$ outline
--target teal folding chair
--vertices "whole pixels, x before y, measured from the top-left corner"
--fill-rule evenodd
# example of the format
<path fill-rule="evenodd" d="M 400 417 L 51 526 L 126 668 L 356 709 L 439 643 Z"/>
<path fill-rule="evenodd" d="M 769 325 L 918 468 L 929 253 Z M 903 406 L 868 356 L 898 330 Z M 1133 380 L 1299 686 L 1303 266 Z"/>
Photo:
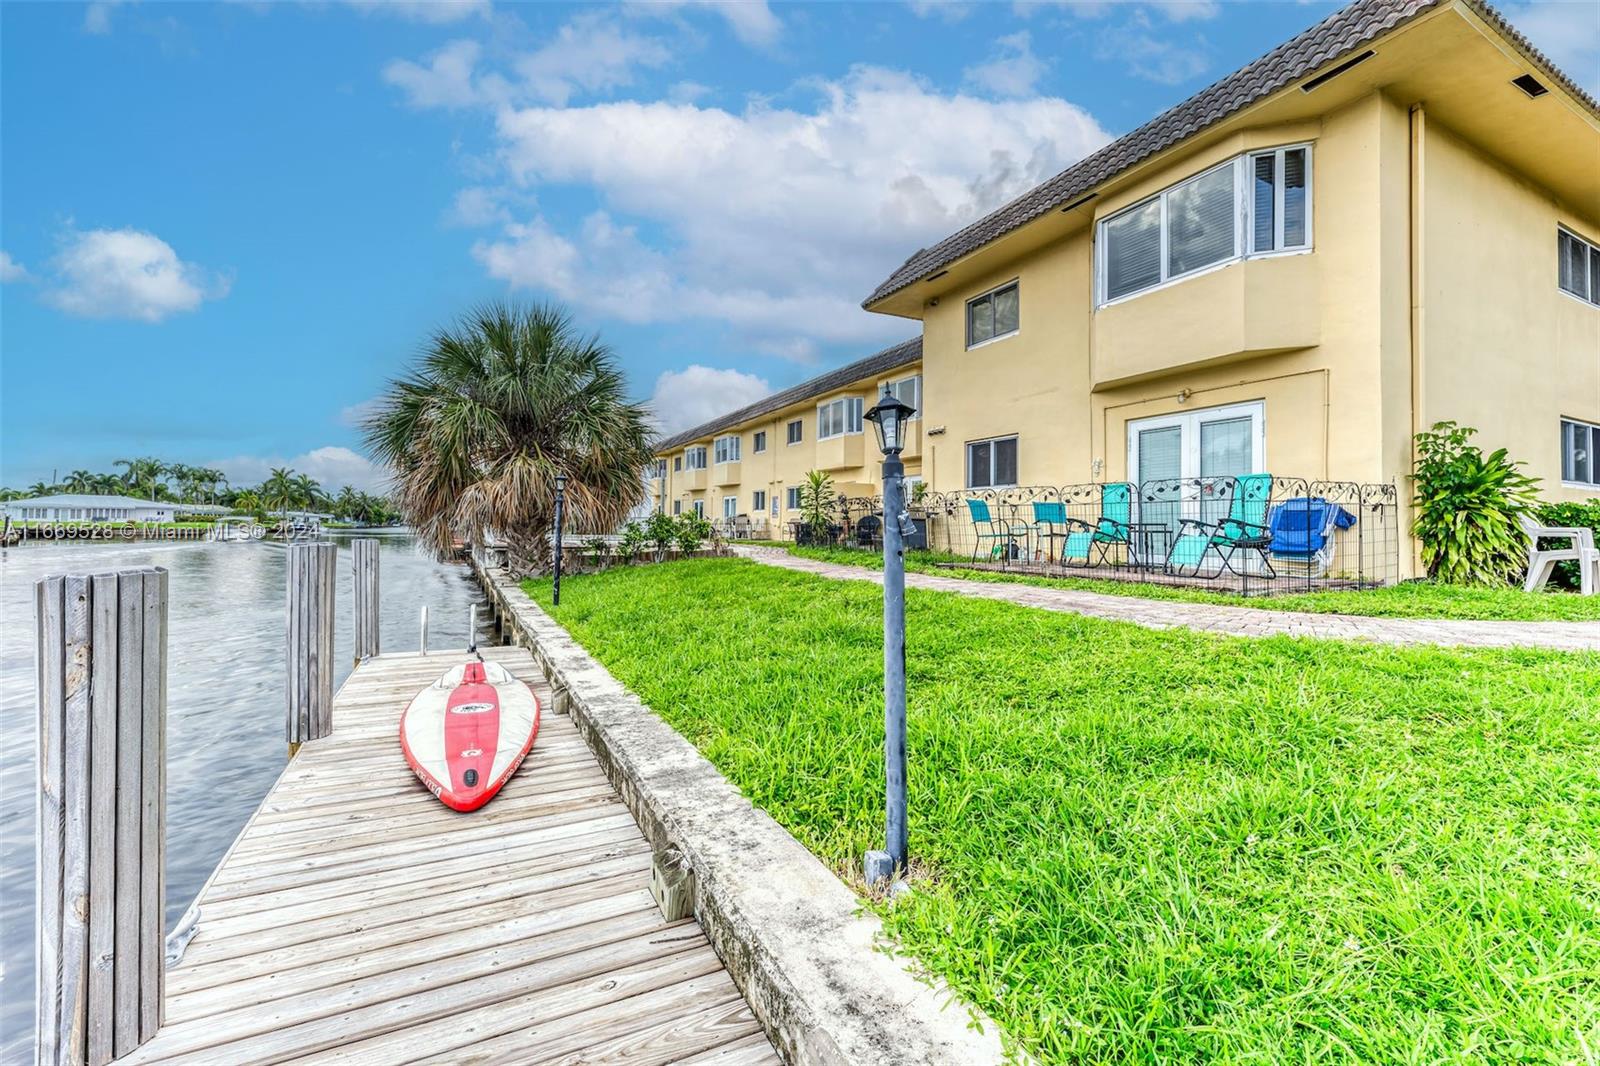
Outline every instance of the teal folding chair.
<path fill-rule="evenodd" d="M 1068 520 L 1075 530 L 1066 537 L 1062 551 L 1061 560 L 1064 565 L 1068 559 L 1081 559 L 1084 565 L 1091 565 L 1091 552 L 1097 551 L 1102 564 L 1111 565 L 1110 550 L 1115 545 L 1129 546 L 1133 487 L 1129 482 L 1106 483 L 1102 488 L 1101 515 L 1095 525 L 1076 519 Z"/>
<path fill-rule="evenodd" d="M 989 559 L 1004 558 L 1008 544 L 1013 538 L 1013 533 L 1006 524 L 993 516 L 989 505 L 986 501 L 969 498 L 966 501 L 973 526 L 975 542 L 972 560 L 977 561 L 979 552 L 985 544 L 989 544 Z"/>
<path fill-rule="evenodd" d="M 1217 523 L 1208 523 L 1195 519 L 1182 519 L 1165 565 L 1166 572 L 1178 576 L 1198 576 L 1206 557 L 1214 552 L 1220 561 L 1216 574 L 1226 570 L 1241 576 L 1247 576 L 1239 564 L 1253 552 L 1258 558 L 1267 577 L 1276 577 L 1269 553 L 1272 537 L 1267 521 L 1273 482 L 1271 474 L 1251 474 L 1235 478 L 1230 497 L 1228 516 Z"/>
<path fill-rule="evenodd" d="M 1033 515 L 1033 537 L 1036 543 L 1044 546 L 1044 562 L 1051 562 L 1060 557 L 1053 552 L 1056 541 L 1064 541 L 1070 536 L 1073 520 L 1067 515 L 1065 504 L 1058 501 L 1042 502 L 1036 501 L 1032 503 Z"/>

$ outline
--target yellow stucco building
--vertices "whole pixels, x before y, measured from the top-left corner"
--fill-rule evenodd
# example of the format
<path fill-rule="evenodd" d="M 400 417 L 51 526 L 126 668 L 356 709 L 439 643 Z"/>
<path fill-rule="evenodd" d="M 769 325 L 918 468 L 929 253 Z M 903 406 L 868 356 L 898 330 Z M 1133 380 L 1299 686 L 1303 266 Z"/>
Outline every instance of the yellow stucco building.
<path fill-rule="evenodd" d="M 880 455 L 861 417 L 886 385 L 910 405 L 921 410 L 921 340 L 911 339 L 780 392 L 727 415 L 658 442 L 656 467 L 648 481 L 658 510 L 673 514 L 697 511 L 710 519 L 748 519 L 753 533 L 782 536 L 800 513 L 800 487 L 809 471 L 827 472 L 836 493 L 851 497 L 871 497 L 881 492 Z M 904 458 L 909 477 L 920 477 L 922 447 L 920 417 L 912 422 Z"/>
<path fill-rule="evenodd" d="M 937 492 L 1268 472 L 1286 478 L 1396 484 L 1404 524 L 1413 434 L 1443 419 L 1477 427 L 1485 448 L 1505 447 L 1541 480 L 1546 499 L 1600 496 L 1600 106 L 1478 0 L 1361 0 L 968 227 L 913 255 L 864 302 L 865 309 L 922 323 L 920 362 L 853 373 L 847 391 L 866 402 L 883 379 L 919 373 L 920 425 L 907 466 Z M 784 491 L 812 466 L 867 489 L 877 462 L 858 434 L 845 448 L 785 450 L 784 425 L 825 397 L 803 385 L 781 411 L 762 410 L 670 440 L 669 466 L 736 424 L 745 452 L 735 474 L 667 472 L 663 500 L 700 500 L 708 516 L 722 516 L 721 494 Z M 766 453 L 750 454 L 758 418 L 769 434 Z"/>

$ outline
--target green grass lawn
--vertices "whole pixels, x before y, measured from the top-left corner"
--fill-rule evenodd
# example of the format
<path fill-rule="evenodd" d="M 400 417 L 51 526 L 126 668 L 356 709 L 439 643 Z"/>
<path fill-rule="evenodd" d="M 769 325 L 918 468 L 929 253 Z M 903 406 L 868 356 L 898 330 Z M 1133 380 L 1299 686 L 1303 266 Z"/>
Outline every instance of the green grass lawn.
<path fill-rule="evenodd" d="M 913 589 L 908 604 L 910 827 L 918 891 L 894 906 L 873 902 L 902 948 L 998 1021 L 1026 1049 L 1050 1062 L 1580 1062 L 1600 1050 L 1600 655 L 1398 648 L 1277 638 L 1250 640 L 1170 632 Z M 818 856 L 848 878 L 882 838 L 881 598 L 878 589 L 726 559 L 630 568 L 568 578 L 556 617 L 607 666 Z M 528 582 L 527 591 L 549 610 L 547 582 Z"/>
<path fill-rule="evenodd" d="M 1331 591 L 1247 597 L 1195 588 L 1084 578 L 1055 578 L 948 566 L 969 561 L 967 557 L 930 552 L 907 552 L 907 570 L 973 580 L 1021 583 L 1143 598 L 1237 605 L 1318 613 L 1415 618 L 1576 621 L 1600 621 L 1600 596 L 1584 596 L 1554 590 L 1529 594 L 1518 588 L 1470 588 L 1415 582 L 1358 591 Z M 785 542 L 760 542 L 803 558 L 881 569 L 881 556 L 867 551 L 822 547 L 801 547 Z"/>

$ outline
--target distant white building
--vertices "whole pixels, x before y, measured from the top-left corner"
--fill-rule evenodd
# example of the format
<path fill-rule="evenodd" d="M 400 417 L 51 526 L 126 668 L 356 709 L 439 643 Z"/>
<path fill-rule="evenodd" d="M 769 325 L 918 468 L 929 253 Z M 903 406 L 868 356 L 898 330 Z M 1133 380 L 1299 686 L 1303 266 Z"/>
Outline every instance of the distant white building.
<path fill-rule="evenodd" d="M 181 505 L 140 499 L 117 495 L 59 494 L 8 501 L 0 505 L 0 510 L 14 521 L 53 522 L 170 522 Z"/>

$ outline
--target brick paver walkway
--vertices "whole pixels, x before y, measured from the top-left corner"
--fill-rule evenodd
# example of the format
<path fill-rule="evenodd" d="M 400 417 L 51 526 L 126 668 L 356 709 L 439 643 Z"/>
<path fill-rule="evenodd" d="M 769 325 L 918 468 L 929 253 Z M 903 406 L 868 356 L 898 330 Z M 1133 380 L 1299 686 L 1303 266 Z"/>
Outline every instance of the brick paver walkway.
<path fill-rule="evenodd" d="M 1292 635 L 1327 639 L 1366 640 L 1390 644 L 1425 644 L 1478 647 L 1518 647 L 1566 650 L 1600 650 L 1600 622 L 1472 621 L 1349 616 L 1140 598 L 1005 582 L 988 582 L 908 572 L 906 586 L 1133 623 L 1153 629 L 1182 628 L 1240 636 Z M 831 578 L 881 582 L 881 571 L 796 557 L 781 549 L 734 545 L 734 553 L 761 563 Z"/>

